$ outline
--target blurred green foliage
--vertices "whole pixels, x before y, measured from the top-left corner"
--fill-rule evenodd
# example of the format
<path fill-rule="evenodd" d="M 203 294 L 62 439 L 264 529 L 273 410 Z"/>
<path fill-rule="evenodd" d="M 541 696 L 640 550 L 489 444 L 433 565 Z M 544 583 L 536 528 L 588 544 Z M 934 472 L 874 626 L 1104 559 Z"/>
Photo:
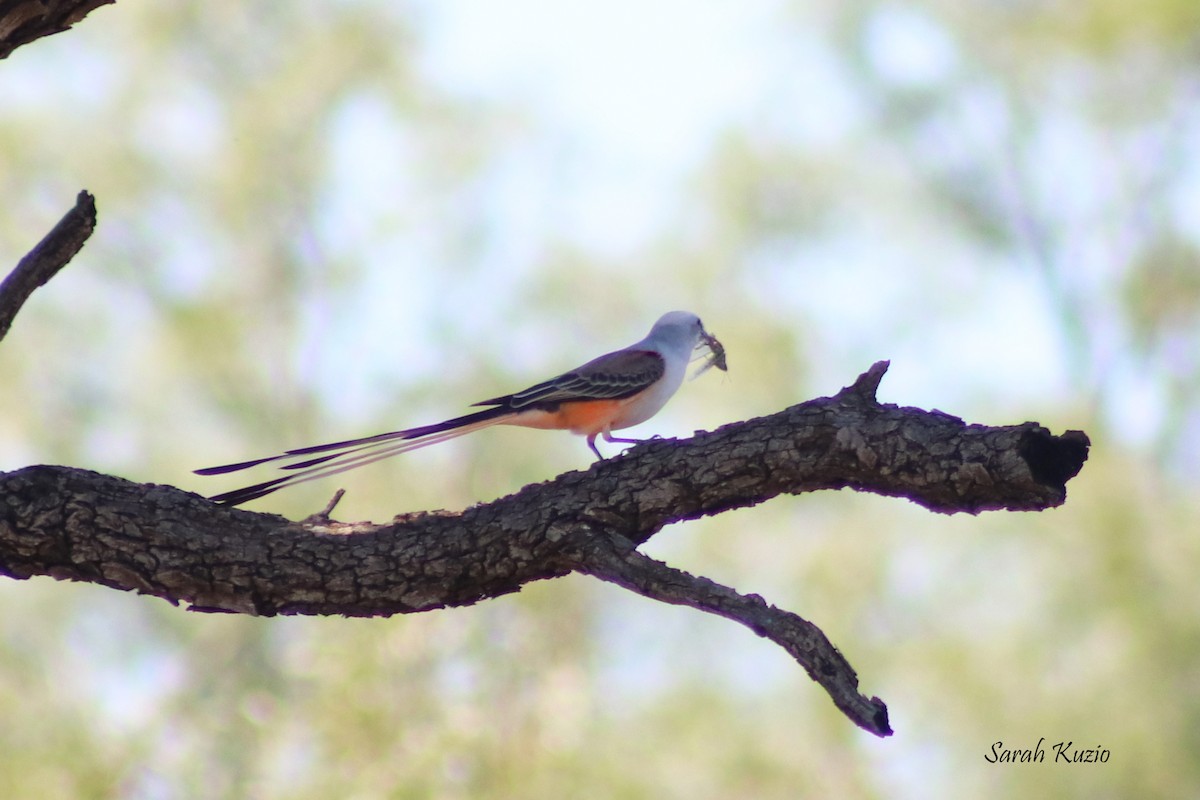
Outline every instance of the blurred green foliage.
<path fill-rule="evenodd" d="M 439 14 L 431 5 L 309 0 L 285 4 L 118 3 L 0 63 L 0 254 L 15 262 L 86 187 L 99 198 L 100 227 L 79 258 L 28 304 L 0 350 L 0 467 L 57 461 L 211 493 L 223 488 L 189 475 L 197 466 L 424 422 L 630 341 L 668 307 L 694 308 L 728 346 L 732 373 L 687 384 L 653 431 L 676 436 L 835 391 L 877 358 L 893 358 L 883 400 L 939 407 L 975 422 L 1087 429 L 1095 447 L 1064 508 L 1042 514 L 939 518 L 898 501 L 840 493 L 788 499 L 663 531 L 647 548 L 657 556 L 794 610 L 822 626 L 858 669 L 864 690 L 888 700 L 897 736 L 881 742 L 851 727 L 787 656 L 731 624 L 572 576 L 471 608 L 380 620 L 215 618 L 91 586 L 0 580 L 0 796 L 161 798 L 498 797 L 1182 797 L 1200 794 L 1200 610 L 1195 473 L 1198 438 L 1200 120 L 1195 112 L 1194 2 L 830 2 L 769 6 L 749 111 L 729 113 L 670 192 L 669 212 L 641 240 L 613 227 L 614 248 L 572 234 L 566 208 L 593 184 L 588 153 L 528 87 L 466 92 L 432 68 Z M 340 517 L 382 519 L 400 511 L 482 502 L 589 461 L 582 443 L 528 431 L 494 431 L 350 475 Z M 984 761 L 994 742 L 1032 748 L 1041 738 L 1109 749 L 1105 765 L 996 765 Z M 256 505 L 297 516 L 321 507 L 335 486 L 318 481 Z M 685 52 L 722 52 L 718 41 Z"/>

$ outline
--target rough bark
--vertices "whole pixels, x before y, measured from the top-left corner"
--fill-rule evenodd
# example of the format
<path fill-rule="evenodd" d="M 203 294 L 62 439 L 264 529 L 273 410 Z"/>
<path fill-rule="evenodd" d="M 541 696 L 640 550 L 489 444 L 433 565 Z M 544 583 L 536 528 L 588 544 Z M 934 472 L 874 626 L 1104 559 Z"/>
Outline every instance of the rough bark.
<path fill-rule="evenodd" d="M 327 511 L 299 521 L 222 506 L 169 485 L 141 484 L 66 466 L 36 466 L 0 475 L 0 574 L 19 580 L 41 574 L 148 594 L 197 610 L 263 615 L 290 614 L 387 615 L 466 605 L 519 590 L 525 583 L 582 572 L 664 602 L 686 605 L 735 620 L 786 649 L 853 722 L 879 736 L 891 734 L 885 703 L 859 693 L 856 673 L 818 627 L 797 615 L 647 557 L 636 548 L 668 524 L 758 504 L 779 495 L 845 487 L 904 498 L 940 513 L 1047 509 L 1065 502 L 1066 485 L 1087 459 L 1089 439 L 1079 430 L 1056 436 L 1035 422 L 1003 427 L 973 426 L 945 413 L 877 403 L 875 391 L 889 364 L 881 361 L 836 395 L 804 402 L 769 416 L 736 423 L 683 440 L 655 440 L 635 446 L 626 454 L 464 511 L 408 513 L 384 524 L 334 522 Z M 71 258 L 96 223 L 90 196 L 82 192 L 77 205 L 0 286 L 0 305 L 10 320 L 31 292 Z"/>
<path fill-rule="evenodd" d="M 0 0 L 0 59 L 7 58 L 16 48 L 46 36 L 66 31 L 100 6 L 111 4 L 116 0 Z"/>
<path fill-rule="evenodd" d="M 727 616 L 785 647 L 855 723 L 881 736 L 890 732 L 883 701 L 859 695 L 854 671 L 818 628 L 793 614 L 645 557 L 635 549 L 667 524 L 760 503 L 777 495 L 845 487 L 903 497 L 938 512 L 1045 509 L 1065 501 L 1065 483 L 1085 461 L 1089 442 L 1080 431 L 1054 436 L 1036 423 L 1005 427 L 969 426 L 951 415 L 877 403 L 873 394 L 887 363 L 882 361 L 837 395 L 805 402 L 770 416 L 738 423 L 682 441 L 656 440 L 637 446 L 628 453 L 465 511 L 413 513 L 383 524 L 339 522 L 320 516 L 296 523 L 277 516 L 227 508 L 170 486 L 144 485 L 69 467 L 38 466 L 0 475 L 0 572 L 15 578 L 46 575 L 154 595 L 198 610 L 256 614 L 388 615 L 464 605 L 518 590 L 523 584 L 579 570 L 653 598 Z"/>

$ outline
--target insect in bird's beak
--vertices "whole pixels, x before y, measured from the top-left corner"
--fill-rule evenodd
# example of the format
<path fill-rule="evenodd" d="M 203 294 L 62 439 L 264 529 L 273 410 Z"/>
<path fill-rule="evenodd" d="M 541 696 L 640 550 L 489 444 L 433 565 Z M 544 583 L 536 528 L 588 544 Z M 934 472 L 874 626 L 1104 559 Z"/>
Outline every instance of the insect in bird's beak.
<path fill-rule="evenodd" d="M 697 377 L 714 366 L 721 371 L 728 371 L 725 348 L 716 337 L 702 330 L 698 349 L 702 346 L 708 349 L 707 361 L 693 374 L 692 379 Z"/>

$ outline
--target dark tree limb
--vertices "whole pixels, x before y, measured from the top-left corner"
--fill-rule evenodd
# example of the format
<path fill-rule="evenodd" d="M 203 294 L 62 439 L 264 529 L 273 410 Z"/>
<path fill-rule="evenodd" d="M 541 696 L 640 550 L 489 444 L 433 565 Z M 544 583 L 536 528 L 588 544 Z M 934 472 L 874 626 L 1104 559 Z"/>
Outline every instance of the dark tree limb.
<path fill-rule="evenodd" d="M 6 58 L 18 47 L 43 37 L 65 31 L 80 21 L 92 11 L 101 6 L 114 3 L 116 0 L 0 0 L 0 59 Z"/>
<path fill-rule="evenodd" d="M 200 610 L 266 615 L 293 614 L 388 615 L 470 604 L 518 590 L 526 583 L 579 570 L 668 602 L 681 603 L 735 619 L 786 648 L 856 723 L 880 736 L 889 733 L 884 703 L 858 695 L 855 673 L 814 625 L 756 599 L 656 563 L 633 549 L 670 523 L 753 505 L 779 495 L 845 487 L 909 499 L 939 513 L 1047 509 L 1065 502 L 1065 484 L 1085 462 L 1090 442 L 1081 431 L 1055 436 L 1037 423 L 1000 427 L 969 425 L 947 414 L 878 403 L 874 393 L 888 362 L 880 362 L 835 396 L 805 402 L 766 417 L 733 424 L 683 440 L 654 440 L 633 448 L 629 453 L 461 512 L 424 512 L 405 515 L 385 524 L 336 522 L 321 514 L 300 522 L 224 507 L 170 486 L 142 485 L 73 468 L 40 466 L 0 475 L 0 572 L 18 579 L 44 574 L 153 595 Z"/>
<path fill-rule="evenodd" d="M 631 543 L 617 535 L 590 535 L 577 569 L 581 572 L 616 584 L 649 598 L 672 604 L 689 606 L 736 621 L 782 647 L 826 690 L 838 708 L 859 726 L 879 736 L 891 736 L 886 705 L 877 697 L 867 698 L 859 693 L 857 675 L 851 666 L 818 627 L 795 614 L 770 605 L 759 595 L 743 595 L 728 587 L 671 567 L 639 552 Z"/>
<path fill-rule="evenodd" d="M 0 284 L 0 341 L 5 337 L 17 313 L 34 291 L 55 276 L 80 250 L 96 226 L 96 209 L 93 196 L 86 191 L 80 191 L 76 203 L 59 222 L 17 265 Z"/>

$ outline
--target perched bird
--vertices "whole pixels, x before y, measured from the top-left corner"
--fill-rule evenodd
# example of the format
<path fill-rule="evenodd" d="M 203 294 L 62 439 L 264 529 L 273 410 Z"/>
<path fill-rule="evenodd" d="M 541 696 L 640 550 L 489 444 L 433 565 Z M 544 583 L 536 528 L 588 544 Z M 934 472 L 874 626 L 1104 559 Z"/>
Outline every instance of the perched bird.
<path fill-rule="evenodd" d="M 643 339 L 623 349 L 600 356 L 575 369 L 516 393 L 474 403 L 486 409 L 437 423 L 362 438 L 290 450 L 275 456 L 196 470 L 199 475 L 225 474 L 280 460 L 288 475 L 213 496 L 212 501 L 234 506 L 299 483 L 325 477 L 495 425 L 564 430 L 587 437 L 587 443 L 599 459 L 603 457 L 595 443 L 598 435 L 608 442 L 635 443 L 640 440 L 614 437 L 611 432 L 640 424 L 658 412 L 681 385 L 696 349 L 707 348 L 709 358 L 700 371 L 712 366 L 726 370 L 724 347 L 705 330 L 698 316 L 687 311 L 672 311 L 662 316 Z"/>

